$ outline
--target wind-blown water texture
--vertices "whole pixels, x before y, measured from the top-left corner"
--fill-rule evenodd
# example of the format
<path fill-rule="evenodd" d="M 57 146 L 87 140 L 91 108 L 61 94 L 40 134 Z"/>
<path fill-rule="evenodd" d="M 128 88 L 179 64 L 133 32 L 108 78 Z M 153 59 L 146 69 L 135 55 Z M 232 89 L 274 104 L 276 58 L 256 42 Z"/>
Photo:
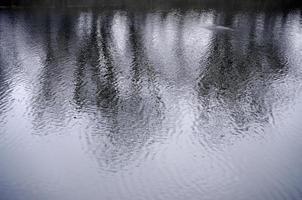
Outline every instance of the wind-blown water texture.
<path fill-rule="evenodd" d="M 198 11 L 194 10 L 144 11 L 146 12 L 70 10 L 64 13 L 52 11 L 19 11 L 0 11 L 0 189 L 1 199 L 10 200 L 74 200 L 81 199 L 127 200 L 152 199 L 231 200 L 235 199 L 248 200 L 293 200 L 302 198 L 302 128 L 301 124 L 302 110 L 302 16 L 300 11 L 272 12 L 227 12 L 211 10 Z"/>

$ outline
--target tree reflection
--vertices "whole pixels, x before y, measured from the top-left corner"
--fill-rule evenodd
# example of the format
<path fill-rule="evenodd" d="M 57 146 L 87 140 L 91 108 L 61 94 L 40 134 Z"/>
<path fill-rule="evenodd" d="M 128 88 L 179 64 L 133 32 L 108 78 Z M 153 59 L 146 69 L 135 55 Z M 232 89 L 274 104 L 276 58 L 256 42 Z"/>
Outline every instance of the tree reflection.
<path fill-rule="evenodd" d="M 74 36 L 70 31 L 72 23 L 67 26 L 66 27 L 67 34 L 69 32 L 69 36 L 61 34 L 62 28 L 68 21 L 68 16 L 62 17 L 53 13 L 46 13 L 46 15 L 42 15 L 38 14 L 39 20 L 34 17 L 27 19 L 27 23 L 38 24 L 38 27 L 42 27 L 44 32 L 38 34 L 34 27 L 28 30 L 33 36 L 37 35 L 38 36 L 29 38 L 31 42 L 39 44 L 44 52 L 45 53 L 42 58 L 43 62 L 42 61 L 43 67 L 39 73 L 39 77 L 37 81 L 40 84 L 36 86 L 34 91 L 35 95 L 33 99 L 33 115 L 35 119 L 33 121 L 35 128 L 40 134 L 49 134 L 49 132 L 53 132 L 53 128 L 57 129 L 62 126 L 64 126 L 68 117 L 68 111 L 65 104 L 66 100 L 66 96 L 59 95 L 64 89 L 67 95 L 66 88 L 68 79 L 65 79 L 70 75 L 66 74 L 71 71 L 66 70 L 67 67 L 65 63 L 70 55 L 68 52 L 68 40 Z M 42 35 L 42 41 L 39 40 Z M 61 48 L 63 44 L 65 48 Z M 38 66 L 34 66 L 36 69 Z"/>
<path fill-rule="evenodd" d="M 119 69 L 125 66 L 118 66 L 117 62 L 112 54 L 116 54 L 116 49 L 112 42 L 112 25 L 113 15 L 107 14 L 98 21 L 96 15 L 92 15 L 92 24 L 91 33 L 83 41 L 79 49 L 79 53 L 77 57 L 77 69 L 75 73 L 76 81 L 74 99 L 80 110 L 85 112 L 88 107 L 93 110 L 98 107 L 99 112 L 92 114 L 97 118 L 94 127 L 99 127 L 93 131 L 93 135 L 88 136 L 90 147 L 98 158 L 100 165 L 111 170 L 120 167 L 136 157 L 138 157 L 141 149 L 149 142 L 155 130 L 159 128 L 160 118 L 160 104 L 158 94 L 158 90 L 153 88 L 152 84 L 153 76 L 152 68 L 145 59 L 141 42 L 140 34 L 137 29 L 141 26 L 140 22 L 136 24 L 134 16 L 127 17 L 129 37 L 127 40 L 129 45 L 126 51 L 131 54 L 132 61 L 130 71 L 131 81 L 129 91 L 126 92 L 127 95 L 123 99 L 120 93 L 123 89 L 119 87 L 118 79 L 122 75 Z M 144 83 L 143 76 L 146 76 L 148 83 Z M 145 93 L 146 89 L 150 92 L 147 97 Z M 101 30 L 96 30 L 98 26 Z"/>
<path fill-rule="evenodd" d="M 272 105 L 278 101 L 274 96 L 271 85 L 277 80 L 284 79 L 289 67 L 284 56 L 281 51 L 283 39 L 279 37 L 278 40 L 274 40 L 275 34 L 277 34 L 270 30 L 274 28 L 276 21 L 276 17 L 269 14 L 264 15 L 264 22 L 262 31 L 257 26 L 257 14 L 251 13 L 236 27 L 241 32 L 214 32 L 212 39 L 211 52 L 207 60 L 206 69 L 200 74 L 199 87 L 199 94 L 203 110 L 199 116 L 200 129 L 206 130 L 207 134 L 199 135 L 211 146 L 223 145 L 227 139 L 231 143 L 233 139 L 242 137 L 246 134 L 262 134 L 266 126 L 268 126 L 273 114 Z M 234 19 L 234 15 L 226 13 L 223 17 L 219 15 L 216 16 L 216 24 L 220 24 L 226 26 L 235 27 Z M 286 19 L 283 18 L 282 23 L 286 23 Z M 246 50 L 241 48 L 246 45 Z"/>
<path fill-rule="evenodd" d="M 29 117 L 33 118 L 34 133 L 49 134 L 64 133 L 75 127 L 83 134 L 89 151 L 93 153 L 102 168 L 116 170 L 135 162 L 149 152 L 143 150 L 150 147 L 157 137 L 166 137 L 170 125 L 178 128 L 179 121 L 184 122 L 182 114 L 192 111 L 195 118 L 190 115 L 192 124 L 193 133 L 198 138 L 206 141 L 207 146 L 226 145 L 226 141 L 260 133 L 269 125 L 273 115 L 273 106 L 278 100 L 273 87 L 277 82 L 285 79 L 289 69 L 288 59 L 283 51 L 286 41 L 282 33 L 287 31 L 288 13 L 281 15 L 272 13 L 260 14 L 262 13 L 213 12 L 209 14 L 212 29 L 206 28 L 201 13 L 181 11 L 151 13 L 145 12 L 124 12 L 120 11 L 84 12 L 75 11 L 68 14 L 50 13 L 24 17 L 24 21 L 20 21 L 25 40 L 21 44 L 27 47 L 31 44 L 38 50 L 26 55 L 30 58 L 38 58 L 39 66 L 25 66 L 39 72 L 31 74 L 30 79 L 35 85 L 32 91 Z M 0 57 L 0 82 L 6 82 L 5 77 L 11 78 L 3 70 L 6 63 L 6 52 L 1 48 Z M 6 85 L 0 85 L 0 91 L 9 90 Z M 11 48 L 12 53 L 20 53 L 17 48 Z M 188 104 L 184 110 L 179 102 Z M 196 71 L 201 71 L 199 75 Z"/>

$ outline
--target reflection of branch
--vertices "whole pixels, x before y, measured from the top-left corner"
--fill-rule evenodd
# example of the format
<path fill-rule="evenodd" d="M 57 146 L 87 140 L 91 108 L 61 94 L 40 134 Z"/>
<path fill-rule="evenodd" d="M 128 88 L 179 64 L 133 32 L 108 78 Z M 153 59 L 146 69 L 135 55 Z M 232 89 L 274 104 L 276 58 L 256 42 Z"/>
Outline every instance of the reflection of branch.
<path fill-rule="evenodd" d="M 107 15 L 102 23 L 101 28 L 101 48 L 103 53 L 105 64 L 106 73 L 104 77 L 105 82 L 103 86 L 103 88 L 99 88 L 98 93 L 98 105 L 102 104 L 102 105 L 107 107 L 112 109 L 115 104 L 116 106 L 118 96 L 118 92 L 115 86 L 117 80 L 116 79 L 114 68 L 113 59 L 110 53 L 109 47 L 110 48 L 109 44 L 111 33 L 111 27 L 113 16 L 111 15 Z"/>
<path fill-rule="evenodd" d="M 42 82 L 43 80 L 42 87 L 42 91 L 43 97 L 45 100 L 49 100 L 53 95 L 52 93 L 54 88 L 52 88 L 54 82 L 55 81 L 51 79 L 58 77 L 55 73 L 60 73 L 54 69 L 58 67 L 57 58 L 56 60 L 52 46 L 51 31 L 51 20 L 49 15 L 47 15 L 45 24 L 46 24 L 45 30 L 45 34 L 46 38 L 45 39 L 46 47 L 45 51 L 46 55 L 42 76 Z"/>
<path fill-rule="evenodd" d="M 132 83 L 134 83 L 136 86 L 139 82 L 140 76 L 141 76 L 143 72 L 142 67 L 144 66 L 140 63 L 140 59 L 142 59 L 140 54 L 142 50 L 143 50 L 141 45 L 139 44 L 141 39 L 138 33 L 137 32 L 135 25 L 135 17 L 132 15 L 130 15 L 129 18 L 129 40 L 131 47 L 130 46 L 132 54 L 133 52 L 132 70 L 133 74 Z"/>

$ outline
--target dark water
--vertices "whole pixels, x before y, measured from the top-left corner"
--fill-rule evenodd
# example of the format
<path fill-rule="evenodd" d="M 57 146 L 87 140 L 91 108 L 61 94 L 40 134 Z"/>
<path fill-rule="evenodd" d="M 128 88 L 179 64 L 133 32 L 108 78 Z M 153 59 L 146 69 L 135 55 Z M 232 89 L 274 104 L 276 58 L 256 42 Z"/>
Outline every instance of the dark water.
<path fill-rule="evenodd" d="M 226 11 L 211 9 L 132 11 L 115 10 L 93 11 L 88 9 L 62 11 L 48 10 L 34 11 L 30 10 L 0 11 L 0 199 L 7 200 L 148 200 L 183 200 L 187 199 L 194 200 L 302 200 L 302 15 L 301 10 L 281 11 Z"/>

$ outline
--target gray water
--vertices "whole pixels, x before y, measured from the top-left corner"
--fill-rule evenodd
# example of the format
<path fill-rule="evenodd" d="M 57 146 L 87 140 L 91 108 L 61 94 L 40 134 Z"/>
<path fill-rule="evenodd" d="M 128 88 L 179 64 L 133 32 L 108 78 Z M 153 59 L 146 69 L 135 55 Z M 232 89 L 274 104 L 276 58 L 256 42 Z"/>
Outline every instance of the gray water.
<path fill-rule="evenodd" d="M 284 11 L 227 11 L 211 9 L 177 9 L 141 11 L 79 9 L 62 11 L 50 10 L 0 10 L 0 200 L 7 200 L 173 200 L 302 200 L 302 12 L 298 10 Z"/>

